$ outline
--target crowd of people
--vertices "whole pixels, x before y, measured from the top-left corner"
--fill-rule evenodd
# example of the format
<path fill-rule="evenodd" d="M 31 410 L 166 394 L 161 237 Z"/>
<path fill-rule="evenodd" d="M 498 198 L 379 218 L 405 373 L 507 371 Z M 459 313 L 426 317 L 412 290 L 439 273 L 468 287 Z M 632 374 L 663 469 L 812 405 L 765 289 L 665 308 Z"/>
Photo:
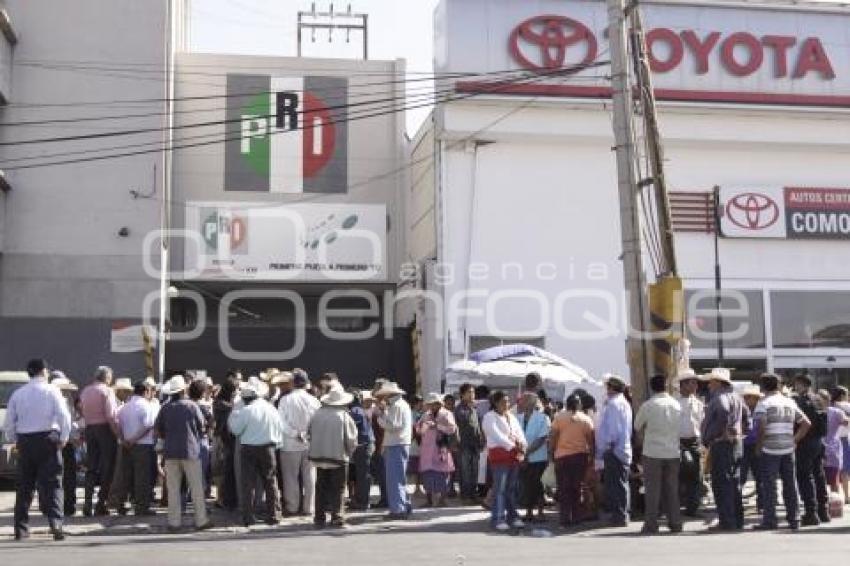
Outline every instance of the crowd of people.
<path fill-rule="evenodd" d="M 283 371 L 273 368 L 246 379 L 237 371 L 228 372 L 221 383 L 184 371 L 160 385 L 149 377 L 132 383 L 127 377 L 114 380 L 111 368 L 99 367 L 83 390 L 38 358 L 27 365 L 31 381 L 11 395 L 4 425 L 7 440 L 15 444 L 20 469 L 13 527 L 17 539 L 29 537 L 29 512 L 35 490 L 55 540 L 64 539 L 63 519 L 81 511 L 84 516 L 126 515 L 151 516 L 157 504 L 168 508 L 167 529 L 178 532 L 190 503 L 197 530 L 211 529 L 208 502 L 227 512 L 247 528 L 259 521 L 275 526 L 283 517 L 310 516 L 316 529 L 346 527 L 346 512 L 385 508 L 387 520 L 408 520 L 414 510 L 410 487 L 424 492 L 423 506 L 442 508 L 454 497 L 464 505 L 482 505 L 490 511 L 490 528 L 504 533 L 545 521 L 546 506 L 557 503 L 559 525 L 567 530 L 588 521 L 626 527 L 635 514 L 643 514 L 642 534 L 656 534 L 663 517 L 670 532 L 682 532 L 683 516 L 700 517 L 705 491 L 704 476 L 708 476 L 718 519 L 712 529 L 735 532 L 744 528 L 743 487 L 752 473 L 761 521 L 754 528 L 777 529 L 777 482 L 781 482 L 787 524 L 792 530 L 829 521 L 845 505 L 850 474 L 850 405 L 846 388 L 814 392 L 808 374 L 795 376 L 792 393 L 777 375 L 766 373 L 744 391 L 736 393 L 728 369 L 716 368 L 704 376 L 687 369 L 670 381 L 658 374 L 648 381 L 652 395 L 635 413 L 626 380 L 616 375 L 605 376 L 606 398 L 600 402 L 584 390 L 575 390 L 560 404 L 549 398 L 537 373 L 528 375 L 518 394 L 465 383 L 455 394 L 409 395 L 392 381 L 378 378 L 371 389 L 345 389 L 334 372 L 312 380 L 304 370 Z M 78 462 L 86 469 L 81 510 L 76 501 Z"/>

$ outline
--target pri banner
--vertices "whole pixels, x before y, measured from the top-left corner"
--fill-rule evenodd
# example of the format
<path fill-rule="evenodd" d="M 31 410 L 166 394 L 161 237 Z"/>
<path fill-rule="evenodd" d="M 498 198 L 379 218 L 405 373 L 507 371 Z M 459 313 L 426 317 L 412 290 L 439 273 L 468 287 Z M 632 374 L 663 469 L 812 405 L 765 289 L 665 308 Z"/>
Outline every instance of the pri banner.
<path fill-rule="evenodd" d="M 386 279 L 386 205 L 348 204 L 296 204 L 192 202 L 187 206 L 186 230 L 199 236 L 187 242 L 185 248 L 185 278 L 198 280 L 319 281 L 381 281 Z"/>
<path fill-rule="evenodd" d="M 347 124 L 348 82 L 346 78 L 332 77 L 274 77 L 267 75 L 228 74 L 227 79 L 225 174 L 224 187 L 226 191 L 259 191 L 285 193 L 346 193 L 348 178 L 348 129 Z"/>
<path fill-rule="evenodd" d="M 721 232 L 724 237 L 808 239 L 850 239 L 850 188 L 768 187 L 756 189 L 722 188 L 720 192 L 721 220 Z"/>

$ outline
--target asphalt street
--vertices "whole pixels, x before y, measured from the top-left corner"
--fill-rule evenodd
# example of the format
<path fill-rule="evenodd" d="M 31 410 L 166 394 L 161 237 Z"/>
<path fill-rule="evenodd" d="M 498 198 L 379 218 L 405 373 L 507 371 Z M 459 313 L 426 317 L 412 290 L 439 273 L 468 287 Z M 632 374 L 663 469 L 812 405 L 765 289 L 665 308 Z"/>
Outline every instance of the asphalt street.
<path fill-rule="evenodd" d="M 724 566 L 762 564 L 798 566 L 833 563 L 845 560 L 850 521 L 842 518 L 828 525 L 804 529 L 794 534 L 786 530 L 765 533 L 707 534 L 707 519 L 688 522 L 683 535 L 640 536 L 638 521 L 626 528 L 596 528 L 562 532 L 555 527 L 554 510 L 550 514 L 550 523 L 539 529 L 528 527 L 512 534 L 497 534 L 488 530 L 487 513 L 479 508 L 418 509 L 410 521 L 385 522 L 378 511 L 350 515 L 351 526 L 345 530 L 314 531 L 308 518 L 287 519 L 277 527 L 254 527 L 250 530 L 230 525 L 232 518 L 213 513 L 218 527 L 204 533 L 165 534 L 165 511 L 141 523 L 130 517 L 86 518 L 76 517 L 69 520 L 67 541 L 56 543 L 48 535 L 45 520 L 34 515 L 32 539 L 21 542 L 12 540 L 12 507 L 15 494 L 3 491 L 0 495 L 0 556 L 2 564 L 67 566 L 101 564 L 120 566 L 180 564 L 333 564 L 343 566 L 402 564 L 452 565 L 541 564 L 646 565 L 653 564 L 720 565 Z M 759 520 L 751 508 L 746 517 L 750 526 Z M 187 526 L 192 517 L 185 516 Z"/>

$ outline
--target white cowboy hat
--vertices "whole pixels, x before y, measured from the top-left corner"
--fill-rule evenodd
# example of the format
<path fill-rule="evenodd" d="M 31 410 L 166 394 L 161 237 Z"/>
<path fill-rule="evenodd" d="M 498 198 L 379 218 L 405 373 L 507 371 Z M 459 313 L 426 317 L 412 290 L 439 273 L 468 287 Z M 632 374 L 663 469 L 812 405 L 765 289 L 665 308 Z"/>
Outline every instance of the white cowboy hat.
<path fill-rule="evenodd" d="M 382 387 L 373 393 L 374 397 L 392 396 L 399 395 L 404 395 L 405 391 L 399 388 L 398 384 L 394 382 L 388 381 L 383 384 Z"/>
<path fill-rule="evenodd" d="M 116 380 L 112 388 L 116 391 L 133 391 L 133 386 L 130 378 L 126 377 L 121 377 Z"/>
<path fill-rule="evenodd" d="M 149 387 L 153 388 L 157 388 L 160 386 L 152 376 L 147 376 L 143 381 L 144 384 Z"/>
<path fill-rule="evenodd" d="M 703 379 L 709 381 L 720 381 L 728 384 L 732 383 L 730 370 L 727 368 L 712 368 L 709 372 L 703 375 Z"/>
<path fill-rule="evenodd" d="M 286 371 L 280 371 L 272 375 L 270 382 L 273 385 L 277 385 L 283 383 L 288 383 L 292 382 L 293 378 L 292 372 Z"/>
<path fill-rule="evenodd" d="M 679 372 L 672 381 L 673 385 L 679 385 L 681 382 L 689 380 L 695 380 L 700 381 L 701 377 L 691 368 L 686 368 L 688 369 L 680 370 Z"/>
<path fill-rule="evenodd" d="M 437 404 L 444 405 L 444 396 L 439 393 L 433 392 L 428 394 L 425 400 L 425 405 Z"/>
<path fill-rule="evenodd" d="M 49 383 L 57 387 L 61 390 L 76 391 L 78 390 L 78 386 L 72 382 L 66 377 L 62 376 L 63 377 L 54 377 Z"/>
<path fill-rule="evenodd" d="M 245 383 L 240 387 L 240 392 L 243 397 L 250 397 L 255 396 L 263 398 L 267 397 L 270 387 L 257 376 L 250 376 L 247 383 Z"/>
<path fill-rule="evenodd" d="M 163 385 L 161 389 L 163 394 L 168 395 L 173 395 L 184 391 L 188 386 L 183 376 L 178 374 L 172 377 L 165 383 Z"/>
<path fill-rule="evenodd" d="M 373 394 L 369 391 L 361 391 L 361 395 L 362 401 L 370 401 L 374 399 Z"/>
<path fill-rule="evenodd" d="M 355 397 L 351 394 L 346 392 L 342 389 L 332 388 L 326 395 L 322 396 L 320 400 L 322 404 L 330 406 L 345 406 L 350 405 L 353 401 Z"/>
<path fill-rule="evenodd" d="M 750 385 L 741 391 L 741 396 L 743 397 L 752 396 L 760 398 L 764 397 L 764 395 L 761 391 L 759 387 L 754 385 Z"/>

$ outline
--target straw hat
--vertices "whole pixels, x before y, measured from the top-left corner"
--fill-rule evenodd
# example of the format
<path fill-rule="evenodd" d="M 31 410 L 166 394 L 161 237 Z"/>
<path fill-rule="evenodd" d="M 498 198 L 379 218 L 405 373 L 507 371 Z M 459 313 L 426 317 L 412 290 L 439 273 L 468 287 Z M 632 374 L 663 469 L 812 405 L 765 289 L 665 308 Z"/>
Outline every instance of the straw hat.
<path fill-rule="evenodd" d="M 267 397 L 269 390 L 269 386 L 257 376 L 250 376 L 247 382 L 243 384 L 240 389 L 240 393 L 243 398 L 259 397 L 263 398 Z"/>
<path fill-rule="evenodd" d="M 159 385 L 155 379 L 151 376 L 147 376 L 143 381 L 143 383 L 147 386 L 155 389 L 159 387 Z"/>
<path fill-rule="evenodd" d="M 681 382 L 691 380 L 695 380 L 700 381 L 701 379 L 699 375 L 691 368 L 689 368 L 680 371 L 675 377 L 672 382 L 673 386 L 678 386 Z"/>
<path fill-rule="evenodd" d="M 116 391 L 133 391 L 133 387 L 130 378 L 126 377 L 121 377 L 116 380 L 112 388 Z"/>
<path fill-rule="evenodd" d="M 78 386 L 72 382 L 66 377 L 63 375 L 60 377 L 55 377 L 49 382 L 63 391 L 78 391 Z"/>
<path fill-rule="evenodd" d="M 712 368 L 709 372 L 703 375 L 703 379 L 707 381 L 719 381 L 728 384 L 732 383 L 730 370 L 727 368 Z"/>
<path fill-rule="evenodd" d="M 444 396 L 439 393 L 433 392 L 428 394 L 425 400 L 426 405 L 438 404 L 443 405 L 444 403 Z"/>
<path fill-rule="evenodd" d="M 326 395 L 322 396 L 320 400 L 322 404 L 330 406 L 345 406 L 350 405 L 353 401 L 355 397 L 351 394 L 346 392 L 342 389 L 332 388 Z"/>
<path fill-rule="evenodd" d="M 278 385 L 284 383 L 289 383 L 293 381 L 293 376 L 292 372 L 284 371 L 279 371 L 271 377 L 270 383 L 273 385 Z"/>
<path fill-rule="evenodd" d="M 754 385 L 750 385 L 742 390 L 741 395 L 743 397 L 754 397 L 763 398 L 764 396 L 759 387 Z"/>
<path fill-rule="evenodd" d="M 387 381 L 376 391 L 372 394 L 376 397 L 384 397 L 400 395 L 404 395 L 405 391 L 399 388 L 398 384 L 394 382 Z"/>
<path fill-rule="evenodd" d="M 162 387 L 162 393 L 166 395 L 173 395 L 184 391 L 188 386 L 183 376 L 178 374 L 170 378 Z"/>

